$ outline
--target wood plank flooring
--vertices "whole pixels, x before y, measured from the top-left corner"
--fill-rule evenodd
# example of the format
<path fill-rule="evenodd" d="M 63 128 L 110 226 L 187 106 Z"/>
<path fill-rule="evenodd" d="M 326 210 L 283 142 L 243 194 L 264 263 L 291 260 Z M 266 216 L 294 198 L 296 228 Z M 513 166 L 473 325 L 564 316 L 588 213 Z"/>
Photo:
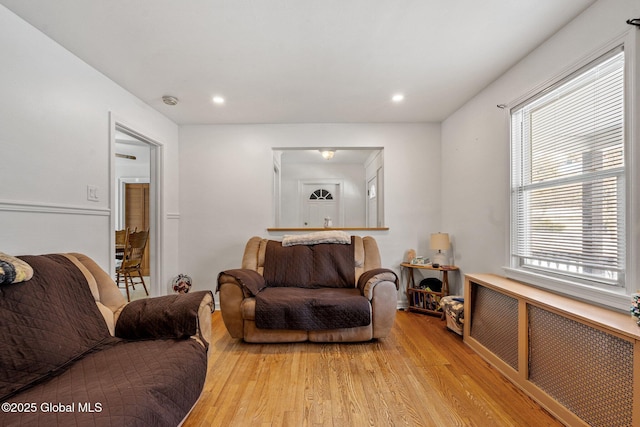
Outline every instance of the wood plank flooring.
<path fill-rule="evenodd" d="M 390 337 L 372 342 L 348 344 L 297 343 L 289 344 L 249 344 L 229 337 L 219 312 L 214 312 L 209 371 L 202 396 L 183 425 L 189 426 L 483 426 L 562 426 L 553 417 L 504 378 L 464 344 L 461 337 L 447 330 L 443 321 L 436 317 L 399 311 Z"/>

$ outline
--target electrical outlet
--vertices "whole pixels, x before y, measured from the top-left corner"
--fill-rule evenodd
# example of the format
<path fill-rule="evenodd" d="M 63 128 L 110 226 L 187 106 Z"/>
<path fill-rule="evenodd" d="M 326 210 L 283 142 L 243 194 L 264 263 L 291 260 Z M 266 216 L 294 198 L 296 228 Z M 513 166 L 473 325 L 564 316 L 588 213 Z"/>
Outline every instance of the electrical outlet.
<path fill-rule="evenodd" d="M 98 187 L 96 186 L 91 185 L 87 185 L 87 200 L 92 201 L 98 202 L 99 198 Z"/>

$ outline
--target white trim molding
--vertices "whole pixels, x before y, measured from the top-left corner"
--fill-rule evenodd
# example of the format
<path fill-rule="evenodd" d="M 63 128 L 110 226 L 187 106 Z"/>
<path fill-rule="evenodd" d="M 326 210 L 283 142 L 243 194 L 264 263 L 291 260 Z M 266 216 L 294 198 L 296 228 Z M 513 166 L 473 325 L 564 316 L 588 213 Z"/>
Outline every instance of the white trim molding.
<path fill-rule="evenodd" d="M 553 278 L 532 272 L 508 267 L 504 267 L 506 277 L 522 283 L 574 298 L 575 299 L 589 302 L 595 305 L 603 306 L 622 311 L 628 311 L 631 303 L 631 299 L 625 292 L 625 288 L 619 287 L 612 287 L 608 289 L 580 284 L 567 280 Z"/>
<path fill-rule="evenodd" d="M 56 203 L 47 203 L 26 201 L 0 200 L 0 211 L 15 212 L 40 213 L 78 215 L 103 216 L 109 216 L 112 211 L 108 208 L 98 208 Z"/>
<path fill-rule="evenodd" d="M 116 187 L 119 183 L 115 179 L 116 174 L 115 167 L 115 136 L 117 131 L 124 132 L 149 145 L 150 149 L 150 201 L 150 237 L 151 277 L 150 296 L 166 295 L 166 290 L 163 284 L 164 234 L 164 220 L 165 220 L 163 195 L 164 187 L 164 145 L 160 142 L 147 136 L 139 131 L 139 127 L 129 123 L 113 112 L 109 112 L 109 131 L 110 193 L 110 206 L 116 207 Z M 110 253 L 115 253 L 115 241 L 112 237 L 115 229 L 117 212 L 111 212 L 109 228 Z M 111 259 L 110 274 L 115 274 L 115 258 Z"/>

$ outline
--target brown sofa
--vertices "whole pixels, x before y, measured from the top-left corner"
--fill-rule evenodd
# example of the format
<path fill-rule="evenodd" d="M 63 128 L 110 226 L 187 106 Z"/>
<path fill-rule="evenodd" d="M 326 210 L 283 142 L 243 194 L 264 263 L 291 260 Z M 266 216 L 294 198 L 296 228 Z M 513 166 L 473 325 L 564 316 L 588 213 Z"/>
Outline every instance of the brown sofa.
<path fill-rule="evenodd" d="M 92 259 L 80 254 L 54 254 L 49 255 L 17 257 L 16 265 L 24 261 L 34 274 L 14 281 L 13 264 L 0 258 L 0 397 L 1 402 L 0 425 L 33 425 L 176 426 L 185 418 L 201 394 L 207 370 L 207 350 L 211 331 L 212 293 L 207 291 L 145 299 L 127 303 L 112 279 Z"/>
<path fill-rule="evenodd" d="M 397 305 L 398 278 L 393 271 L 382 268 L 377 243 L 373 237 L 352 236 L 349 244 L 322 243 L 316 244 L 285 246 L 281 242 L 255 237 L 251 238 L 246 245 L 241 268 L 220 272 L 218 279 L 218 291 L 220 295 L 220 308 L 225 326 L 232 337 L 255 343 L 312 341 L 321 342 L 351 342 L 366 341 L 387 336 L 394 322 Z"/>

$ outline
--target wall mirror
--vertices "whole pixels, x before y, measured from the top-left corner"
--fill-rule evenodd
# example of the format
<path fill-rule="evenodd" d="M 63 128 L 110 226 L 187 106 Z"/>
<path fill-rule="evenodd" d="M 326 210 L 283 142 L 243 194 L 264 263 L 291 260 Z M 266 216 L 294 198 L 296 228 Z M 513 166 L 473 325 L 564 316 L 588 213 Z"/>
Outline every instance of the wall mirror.
<path fill-rule="evenodd" d="M 273 148 L 273 183 L 275 228 L 384 228 L 384 174 L 383 147 L 339 147 L 333 148 L 319 147 L 305 148 Z"/>

